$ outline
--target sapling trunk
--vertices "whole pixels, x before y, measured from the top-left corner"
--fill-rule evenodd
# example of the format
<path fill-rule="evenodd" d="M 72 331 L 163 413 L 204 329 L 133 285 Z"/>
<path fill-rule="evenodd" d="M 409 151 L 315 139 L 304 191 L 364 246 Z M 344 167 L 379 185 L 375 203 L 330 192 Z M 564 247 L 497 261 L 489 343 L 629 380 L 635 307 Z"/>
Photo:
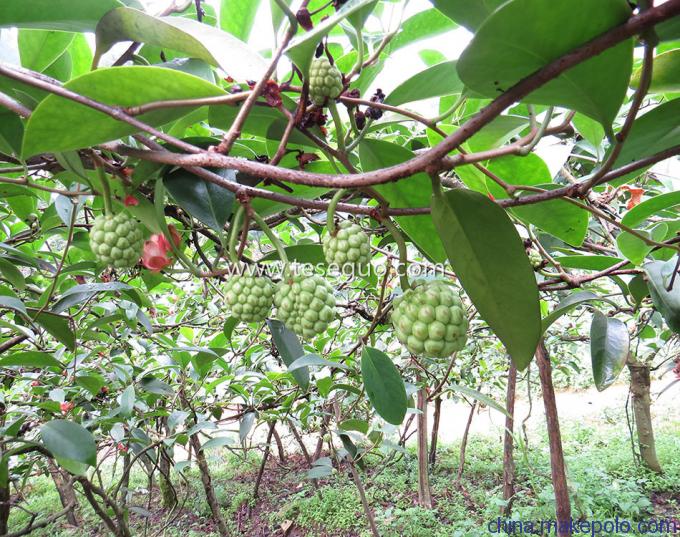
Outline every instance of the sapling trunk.
<path fill-rule="evenodd" d="M 436 456 L 438 440 L 438 433 L 440 421 L 442 400 L 440 396 L 437 396 L 434 401 L 433 423 L 432 427 L 430 444 L 429 459 L 429 464 L 434 467 L 436 460 Z"/>
<path fill-rule="evenodd" d="M 197 433 L 190 436 L 190 442 L 195 455 L 206 497 L 207 502 L 211 511 L 212 517 L 217 526 L 220 536 L 227 537 L 229 532 L 221 512 L 220 506 L 215 493 L 210 472 L 206 458 L 201 446 L 200 440 Z"/>
<path fill-rule="evenodd" d="M 80 524 L 76 514 L 78 505 L 78 501 L 73 487 L 69 480 L 68 474 L 59 468 L 52 459 L 47 459 L 47 464 L 48 470 L 52 478 L 60 498 L 61 504 L 65 508 L 71 505 L 75 506 L 66 513 L 66 518 L 69 524 L 73 526 L 79 526 Z"/>
<path fill-rule="evenodd" d="M 419 504 L 426 508 L 432 508 L 432 502 L 429 479 L 427 424 L 427 393 L 425 388 L 420 388 L 417 393 L 417 408 L 419 412 L 417 420 L 417 425 L 418 429 L 417 434 L 418 480 L 418 490 Z"/>
<path fill-rule="evenodd" d="M 565 467 L 563 449 L 554 388 L 552 380 L 552 368 L 549 355 L 543 339 L 540 339 L 536 352 L 536 358 L 538 366 L 546 416 L 551 462 L 551 470 L 556 506 L 557 537 L 565 537 L 573 535 L 570 529 L 571 509 Z"/>
<path fill-rule="evenodd" d="M 658 473 L 663 472 L 656 453 L 653 425 L 651 417 L 651 402 L 650 393 L 651 383 L 649 366 L 635 361 L 629 358 L 627 365 L 631 375 L 630 386 L 630 391 L 632 395 L 633 409 L 635 418 L 638 444 L 641 458 L 644 464 L 651 470 Z"/>
<path fill-rule="evenodd" d="M 506 408 L 507 414 L 505 422 L 504 443 L 503 474 L 503 498 L 506 503 L 501 509 L 501 513 L 506 517 L 510 515 L 515 492 L 515 466 L 513 453 L 514 449 L 514 419 L 517 373 L 517 367 L 511 362 L 508 373 L 508 379 L 506 397 Z"/>

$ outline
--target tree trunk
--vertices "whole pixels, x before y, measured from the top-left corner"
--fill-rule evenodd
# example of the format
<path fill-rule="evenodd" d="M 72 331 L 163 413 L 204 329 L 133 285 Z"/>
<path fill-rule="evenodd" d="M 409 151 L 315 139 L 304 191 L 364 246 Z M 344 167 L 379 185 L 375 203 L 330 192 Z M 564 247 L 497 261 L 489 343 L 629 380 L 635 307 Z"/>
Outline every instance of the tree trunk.
<path fill-rule="evenodd" d="M 123 509 L 127 506 L 127 501 L 129 490 L 129 486 L 131 458 L 129 451 L 126 451 L 123 457 L 123 472 L 122 483 L 120 488 L 118 501 Z"/>
<path fill-rule="evenodd" d="M 552 368 L 549 355 L 542 338 L 540 339 L 536 354 L 545 409 L 549 442 L 551 463 L 551 471 L 556 505 L 557 537 L 567 537 L 573 535 L 570 529 L 571 523 L 571 509 L 564 460 L 563 450 L 554 389 L 552 381 Z"/>
<path fill-rule="evenodd" d="M 440 396 L 437 396 L 434 401 L 434 407 L 433 422 L 431 436 L 429 458 L 429 464 L 434 467 L 436 460 L 436 456 L 438 440 L 438 433 L 440 421 L 441 409 L 442 401 Z"/>
<path fill-rule="evenodd" d="M 516 366 L 511 361 L 508 373 L 508 378 L 506 398 L 506 410 L 509 415 L 506 416 L 504 438 L 503 481 L 503 498 L 506 503 L 501 509 L 501 514 L 506 517 L 510 515 L 515 492 L 514 488 L 515 480 L 515 466 L 513 454 L 514 444 L 514 419 L 517 373 Z"/>
<path fill-rule="evenodd" d="M 9 482 L 8 480 L 5 487 L 5 483 L 0 483 L 0 535 L 4 535 L 8 533 L 8 521 L 10 513 L 10 495 Z"/>
<path fill-rule="evenodd" d="M 280 462 L 284 463 L 286 459 L 286 455 L 282 440 L 277 430 L 274 427 L 273 433 L 274 439 L 276 443 L 278 455 Z"/>
<path fill-rule="evenodd" d="M 477 405 L 477 401 L 473 401 L 468 417 L 462 440 L 461 441 L 460 451 L 459 458 L 459 465 L 456 479 L 459 484 L 461 481 L 464 469 L 466 452 L 466 448 L 470 431 L 471 425 Z M 481 384 L 478 390 L 481 389 Z"/>
<path fill-rule="evenodd" d="M 417 408 L 419 412 L 417 419 L 417 439 L 418 477 L 419 482 L 418 489 L 419 504 L 426 508 L 432 508 L 432 502 L 429 479 L 427 424 L 427 393 L 425 388 L 420 388 L 417 393 Z"/>
<path fill-rule="evenodd" d="M 632 399 L 637 432 L 639 450 L 643 463 L 651 470 L 658 473 L 662 473 L 663 471 L 657 457 L 655 446 L 655 441 L 652 421 L 651 416 L 651 406 L 650 391 L 651 383 L 649 366 L 629 359 L 627 364 L 631 375 L 630 388 Z"/>
<path fill-rule="evenodd" d="M 270 425 L 267 438 L 264 452 L 254 488 L 253 497 L 255 499 L 257 499 L 259 494 L 259 488 L 266 466 L 267 461 L 270 453 L 271 447 L 272 437 L 275 430 L 275 426 L 276 422 L 274 420 Z"/>
<path fill-rule="evenodd" d="M 354 462 L 350 454 L 348 456 L 348 464 L 354 483 L 358 490 L 364 511 L 368 521 L 371 532 L 374 537 L 380 537 L 373 512 L 366 496 L 364 488 Z"/>
<path fill-rule="evenodd" d="M 73 505 L 74 507 L 66 513 L 66 517 L 67 521 L 70 525 L 78 527 L 80 524 L 76 512 L 78 506 L 78 502 L 74 490 L 67 473 L 58 468 L 54 461 L 48 458 L 47 463 L 48 470 L 52 478 L 59 495 L 61 503 L 64 508 Z"/>
<path fill-rule="evenodd" d="M 159 472 L 160 474 L 158 483 L 161 494 L 162 507 L 166 509 L 171 509 L 175 507 L 177 503 L 177 497 L 171 478 L 171 470 L 170 457 L 165 453 L 165 449 L 162 445 L 159 454 Z"/>
<path fill-rule="evenodd" d="M 220 506 L 216 496 L 206 458 L 201 448 L 199 437 L 197 433 L 190 436 L 190 442 L 195 455 L 207 501 L 211 511 L 213 519 L 217 526 L 219 534 L 223 537 L 227 537 L 229 534 L 225 521 L 222 515 Z"/>

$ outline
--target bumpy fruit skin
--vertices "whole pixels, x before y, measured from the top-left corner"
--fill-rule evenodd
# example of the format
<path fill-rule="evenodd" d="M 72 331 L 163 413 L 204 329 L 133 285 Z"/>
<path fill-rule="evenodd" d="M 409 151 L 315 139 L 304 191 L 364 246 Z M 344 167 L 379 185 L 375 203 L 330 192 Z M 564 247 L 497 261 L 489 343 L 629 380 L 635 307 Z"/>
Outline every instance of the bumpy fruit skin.
<path fill-rule="evenodd" d="M 413 287 L 395 300 L 391 318 L 398 340 L 414 355 L 433 357 L 446 357 L 463 348 L 466 344 L 468 323 L 459 294 L 446 281 L 437 280 L 424 282 L 415 282 Z"/>
<path fill-rule="evenodd" d="M 225 285 L 225 300 L 232 315 L 243 322 L 260 322 L 266 319 L 272 308 L 275 289 L 274 284 L 266 277 L 243 275 L 237 275 L 230 278 Z"/>
<path fill-rule="evenodd" d="M 324 236 L 322 243 L 324 254 L 328 264 L 336 266 L 344 274 L 364 275 L 370 260 L 370 239 L 363 231 L 360 226 L 352 222 L 346 221 L 342 221 L 337 227 L 335 236 L 328 234 Z"/>
<path fill-rule="evenodd" d="M 278 316 L 290 330 L 306 339 L 310 339 L 324 332 L 336 317 L 335 310 L 336 303 L 331 286 L 320 275 L 294 274 L 285 278 L 279 285 L 274 297 L 274 302 L 278 309 Z"/>
<path fill-rule="evenodd" d="M 528 256 L 530 262 L 533 268 L 536 269 L 540 268 L 543 263 L 543 259 L 539 252 L 537 252 L 537 251 L 533 249 L 529 251 Z"/>
<path fill-rule="evenodd" d="M 343 87 L 342 78 L 342 74 L 336 66 L 331 64 L 329 60 L 326 56 L 322 56 L 313 60 L 310 68 L 309 89 L 311 101 L 318 106 L 323 106 L 327 98 L 332 99 L 336 99 L 341 94 Z"/>
<path fill-rule="evenodd" d="M 127 212 L 121 212 L 114 215 L 101 215 L 94 220 L 90 234 L 90 246 L 98 261 L 103 264 L 118 269 L 129 268 L 136 265 L 141 256 L 143 244 L 143 233 L 136 219 Z"/>

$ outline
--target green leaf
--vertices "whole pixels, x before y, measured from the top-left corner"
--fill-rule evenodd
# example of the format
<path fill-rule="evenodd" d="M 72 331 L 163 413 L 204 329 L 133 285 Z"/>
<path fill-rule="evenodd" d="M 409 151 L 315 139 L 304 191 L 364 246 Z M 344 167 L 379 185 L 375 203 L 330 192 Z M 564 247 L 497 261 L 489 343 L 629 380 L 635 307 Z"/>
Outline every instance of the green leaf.
<path fill-rule="evenodd" d="M 23 302 L 19 299 L 11 296 L 0 296 L 0 309 L 5 308 L 14 310 L 19 312 L 27 316 L 27 311 L 25 306 Z"/>
<path fill-rule="evenodd" d="M 55 62 L 60 55 L 68 48 L 74 38 L 74 34 L 60 31 L 53 31 L 26 29 L 20 29 L 18 35 L 18 43 L 21 62 L 22 66 L 33 71 L 42 72 Z"/>
<path fill-rule="evenodd" d="M 368 434 L 369 428 L 369 424 L 367 421 L 358 419 L 347 419 L 338 424 L 338 428 L 344 431 L 356 431 L 361 433 L 365 435 Z"/>
<path fill-rule="evenodd" d="M 394 207 L 425 207 L 429 205 L 432 190 L 430 178 L 425 173 L 419 173 L 399 183 L 391 183 L 373 187 Z M 395 219 L 400 227 L 423 253 L 436 262 L 440 262 L 447 258 L 441 243 L 437 238 L 437 232 L 430 218 L 426 215 L 399 217 Z M 363 142 L 360 146 L 360 160 L 364 172 L 375 170 L 399 164 L 414 157 L 413 153 L 404 147 L 385 141 L 371 139 Z"/>
<path fill-rule="evenodd" d="M 140 384 L 143 391 L 154 394 L 159 395 L 173 396 L 175 392 L 172 387 L 167 383 L 153 376 L 149 375 L 141 379 Z"/>
<path fill-rule="evenodd" d="M 193 98 L 224 95 L 224 90 L 199 78 L 175 70 L 152 67 L 131 66 L 99 69 L 67 82 L 65 88 L 110 106 L 123 107 L 135 106 L 154 101 Z M 23 148 L 23 156 L 28 157 L 39 153 L 74 150 L 112 140 L 135 133 L 137 129 L 93 109 L 55 95 L 48 95 L 36 108 L 27 124 Z M 179 118 L 191 111 L 193 107 L 183 107 L 179 109 L 162 109 L 138 116 L 139 120 L 154 126 L 159 126 Z"/>
<path fill-rule="evenodd" d="M 53 368 L 63 369 L 63 365 L 50 354 L 45 352 L 35 351 L 26 351 L 24 352 L 17 352 L 0 359 L 0 367 L 15 367 L 40 368 L 55 367 Z"/>
<path fill-rule="evenodd" d="M 457 24 L 436 9 L 428 9 L 415 14 L 403 22 L 399 31 L 388 45 L 390 53 L 416 42 L 457 28 Z"/>
<path fill-rule="evenodd" d="M 75 286 L 67 290 L 51 309 L 52 313 L 60 313 L 75 305 L 79 304 L 88 300 L 100 292 L 111 292 L 132 289 L 130 285 L 120 282 L 103 283 L 85 284 Z"/>
<path fill-rule="evenodd" d="M 453 383 L 449 383 L 449 385 L 453 391 L 462 393 L 482 403 L 487 406 L 496 410 L 507 416 L 509 414 L 505 408 L 490 397 L 483 394 L 479 391 L 466 386 Z"/>
<path fill-rule="evenodd" d="M 106 380 L 102 375 L 89 373 L 91 374 L 80 374 L 75 377 L 76 384 L 82 387 L 92 394 L 93 396 L 97 396 L 101 393 L 101 389 L 106 385 Z"/>
<path fill-rule="evenodd" d="M 231 215 L 234 198 L 234 193 L 225 188 L 204 180 L 184 169 L 178 169 L 164 176 L 163 181 L 167 190 L 179 205 L 195 218 L 218 233 L 222 232 L 226 223 Z M 224 178 L 232 182 L 236 182 L 236 174 L 234 170 L 226 169 L 221 169 L 217 172 Z"/>
<path fill-rule="evenodd" d="M 297 66 L 306 78 L 316 48 L 323 38 L 339 23 L 351 15 L 375 2 L 375 0 L 348 0 L 336 13 L 330 16 L 315 26 L 313 30 L 305 33 L 293 40 L 285 52 L 288 56 Z"/>
<path fill-rule="evenodd" d="M 544 332 L 556 321 L 561 317 L 571 311 L 578 306 L 586 303 L 604 301 L 616 306 L 616 303 L 604 297 L 600 296 L 588 291 L 575 293 L 570 295 L 560 302 L 556 308 L 547 316 L 542 321 L 542 331 Z"/>
<path fill-rule="evenodd" d="M 65 345 L 69 350 L 74 351 L 76 346 L 76 336 L 70 327 L 68 317 L 64 317 L 55 313 L 46 311 L 40 312 L 34 309 L 27 310 L 32 316 L 37 314 L 34 320 L 56 339 Z"/>
<path fill-rule="evenodd" d="M 585 115 L 577 113 L 573 119 L 573 124 L 576 129 L 595 149 L 599 149 L 605 136 L 605 131 L 601 124 Z"/>
<path fill-rule="evenodd" d="M 670 209 L 680 204 L 680 192 L 676 191 L 662 194 L 646 200 L 640 203 L 628 211 L 623 217 L 621 223 L 629 227 L 634 227 L 665 210 Z M 673 217 L 675 214 L 669 214 L 669 217 Z"/>
<path fill-rule="evenodd" d="M 466 0 L 431 0 L 435 7 L 462 26 L 472 31 L 476 30 L 491 14 L 491 13 L 507 0 L 478 0 L 474 1 Z"/>
<path fill-rule="evenodd" d="M 113 0 L 1 0 L 0 5 L 0 27 L 11 27 L 47 29 L 71 32 L 86 32 L 94 30 L 99 20 L 109 11 L 123 5 L 119 0 Z"/>
<path fill-rule="evenodd" d="M 234 317 L 230 317 L 226 319 L 223 328 L 223 332 L 227 340 L 231 341 L 232 334 L 235 327 L 239 324 L 239 320 Z"/>
<path fill-rule="evenodd" d="M 561 256 L 555 259 L 565 268 L 579 269 L 586 270 L 593 270 L 598 271 L 605 270 L 624 260 L 617 257 L 601 255 L 575 255 L 573 256 Z"/>
<path fill-rule="evenodd" d="M 307 354 L 297 359 L 288 366 L 288 371 L 291 372 L 304 367 L 326 367 L 342 369 L 348 369 L 348 367 L 342 363 L 334 361 L 327 360 L 315 354 Z"/>
<path fill-rule="evenodd" d="M 481 25 L 471 43 L 459 59 L 458 69 L 461 79 L 469 88 L 487 97 L 495 97 L 545 65 L 610 29 L 626 21 L 630 15 L 630 8 L 625 0 L 600 0 L 596 3 L 589 0 L 514 0 L 504 4 Z M 574 67 L 530 94 L 524 100 L 532 103 L 563 106 L 581 112 L 598 121 L 609 131 L 625 96 L 632 69 L 633 40 L 630 39 Z"/>
<path fill-rule="evenodd" d="M 663 317 L 671 330 L 680 334 L 680 276 L 676 277 L 672 289 L 668 290 L 677 261 L 674 259 L 665 262 L 657 261 L 645 264 L 644 268 L 647 278 L 650 293 L 655 307 Z"/>
<path fill-rule="evenodd" d="M 504 344 L 513 361 L 521 371 L 531 362 L 541 334 L 541 326 L 538 290 L 533 270 L 526 255 L 523 243 L 514 226 L 503 209 L 481 194 L 457 188 L 441 196 L 434 195 L 432 201 L 432 217 L 451 264 L 463 287 L 482 317 Z"/>
<path fill-rule="evenodd" d="M 394 425 L 401 425 L 407 410 L 407 397 L 404 383 L 399 372 L 391 360 L 385 353 L 370 347 L 364 347 L 361 359 L 361 371 L 367 396 L 377 413 L 388 422 Z"/>
<path fill-rule="evenodd" d="M 614 168 L 628 164 L 680 144 L 680 124 L 677 120 L 680 115 L 680 99 L 675 99 L 660 105 L 636 119 L 620 154 L 616 161 Z M 639 170 L 616 180 L 613 184 L 620 184 L 641 174 L 645 170 Z"/>
<path fill-rule="evenodd" d="M 667 93 L 680 91 L 680 49 L 675 49 L 663 53 L 655 57 L 653 67 L 651 84 L 649 90 L 652 93 Z M 631 80 L 631 86 L 638 89 L 641 78 L 642 66 L 635 71 Z"/>
<path fill-rule="evenodd" d="M 184 17 L 155 17 L 135 9 L 124 7 L 113 10 L 105 15 L 97 26 L 95 61 L 116 43 L 123 41 L 136 41 L 181 52 L 190 57 L 201 59 L 210 64 L 221 68 L 235 79 L 242 80 L 260 79 L 268 67 L 263 58 L 242 41 L 225 32 L 211 26 Z"/>
<path fill-rule="evenodd" d="M 14 287 L 19 290 L 25 289 L 26 285 L 25 279 L 22 273 L 15 265 L 4 258 L 0 256 L 0 274 Z"/>
<path fill-rule="evenodd" d="M 650 296 L 650 292 L 649 287 L 642 274 L 638 274 L 634 276 L 628 284 L 628 289 L 636 304 L 639 306 L 646 297 Z"/>
<path fill-rule="evenodd" d="M 233 35 L 240 40 L 247 42 L 251 32 L 257 11 L 260 5 L 261 0 L 222 0 L 220 10 L 220 27 L 225 31 Z"/>
<path fill-rule="evenodd" d="M 676 16 L 656 26 L 655 28 L 657 36 L 659 37 L 661 41 L 668 41 L 680 39 L 680 18 Z"/>
<path fill-rule="evenodd" d="M 77 475 L 84 475 L 89 467 L 96 465 L 96 446 L 94 438 L 90 432 L 75 422 L 64 420 L 51 420 L 40 427 L 40 432 L 43 444 L 52 454 L 60 465 L 70 472 Z"/>
<path fill-rule="evenodd" d="M 524 206 L 511 209 L 512 213 L 522 220 L 529 223 L 571 245 L 577 247 L 582 244 L 588 231 L 589 213 L 582 209 L 562 200 L 551 200 L 543 203 Z M 489 164 L 488 169 L 508 184 L 515 185 L 521 184 L 538 187 L 548 190 L 558 188 L 558 185 L 553 184 L 550 172 L 546 164 L 538 155 L 530 154 L 524 157 L 510 156 L 495 160 Z M 487 187 L 490 193 L 497 199 L 503 199 L 508 197 L 507 193 L 495 182 L 487 178 Z M 532 194 L 527 191 L 524 195 Z"/>
<path fill-rule="evenodd" d="M 296 360 L 306 354 L 297 336 L 292 332 L 280 321 L 268 318 L 266 322 L 272 335 L 273 342 L 278 351 L 283 363 L 289 366 Z M 299 386 L 306 391 L 309 386 L 309 371 L 307 367 L 293 370 L 292 374 Z"/>
<path fill-rule="evenodd" d="M 390 105 L 397 106 L 407 103 L 445 95 L 460 94 L 463 90 L 463 85 L 458 76 L 456 69 L 456 61 L 451 61 L 435 65 L 411 77 L 400 85 L 390 93 L 385 102 Z"/>
<path fill-rule="evenodd" d="M 598 391 L 603 391 L 615 381 L 621 372 L 628 358 L 630 343 L 628 331 L 626 325 L 618 319 L 606 317 L 601 312 L 595 312 L 592 320 L 590 336 L 591 340 L 591 356 L 593 376 Z"/>
<path fill-rule="evenodd" d="M 284 248 L 289 261 L 304 264 L 321 265 L 321 264 L 325 265 L 326 261 L 322 246 L 318 244 L 299 244 L 297 245 L 289 246 Z M 279 253 L 275 250 L 262 257 L 261 261 L 268 261 L 280 259 Z"/>
<path fill-rule="evenodd" d="M 131 384 L 124 390 L 120 397 L 120 414 L 125 417 L 130 417 L 133 413 L 136 396 L 135 392 L 134 385 Z"/>

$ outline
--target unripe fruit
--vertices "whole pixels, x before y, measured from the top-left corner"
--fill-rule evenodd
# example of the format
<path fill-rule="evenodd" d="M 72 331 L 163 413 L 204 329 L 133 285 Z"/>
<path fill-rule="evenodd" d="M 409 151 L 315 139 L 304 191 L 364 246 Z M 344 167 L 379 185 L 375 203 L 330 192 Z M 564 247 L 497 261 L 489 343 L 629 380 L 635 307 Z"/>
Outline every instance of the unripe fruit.
<path fill-rule="evenodd" d="M 98 217 L 94 220 L 90 235 L 90 243 L 91 249 L 100 263 L 118 269 L 134 267 L 141 256 L 143 244 L 143 236 L 142 231 L 136 219 L 126 212 L 121 212 L 114 215 L 105 214 Z"/>
<path fill-rule="evenodd" d="M 225 285 L 225 300 L 232 315 L 242 322 L 259 322 L 267 319 L 272 307 L 275 288 L 272 282 L 265 277 L 242 275 L 237 275 L 230 278 Z"/>
<path fill-rule="evenodd" d="M 397 338 L 411 354 L 430 357 L 446 357 L 465 347 L 468 323 L 460 296 L 447 282 L 439 280 L 415 282 L 412 289 L 408 290 L 394 301 L 394 307 L 391 318 Z"/>
<path fill-rule="evenodd" d="M 528 254 L 528 257 L 531 264 L 534 269 L 536 269 L 540 268 L 543 263 L 543 259 L 539 252 L 535 250 L 531 249 Z"/>
<path fill-rule="evenodd" d="M 318 106 L 323 106 L 327 99 L 335 99 L 340 96 L 343 89 L 342 74 L 336 66 L 331 64 L 329 60 L 326 56 L 322 56 L 313 60 L 310 67 L 309 78 L 309 93 L 311 101 Z"/>
<path fill-rule="evenodd" d="M 335 310 L 336 303 L 331 286 L 320 275 L 295 274 L 286 278 L 279 285 L 274 297 L 274 302 L 278 309 L 278 316 L 290 330 L 305 338 L 310 339 L 324 332 L 336 317 Z"/>
<path fill-rule="evenodd" d="M 343 274 L 365 275 L 370 260 L 370 242 L 369 238 L 363 231 L 359 225 L 348 221 L 343 221 L 337 227 L 335 236 L 329 233 L 323 237 L 323 249 L 326 260 L 329 265 L 336 265 Z"/>

